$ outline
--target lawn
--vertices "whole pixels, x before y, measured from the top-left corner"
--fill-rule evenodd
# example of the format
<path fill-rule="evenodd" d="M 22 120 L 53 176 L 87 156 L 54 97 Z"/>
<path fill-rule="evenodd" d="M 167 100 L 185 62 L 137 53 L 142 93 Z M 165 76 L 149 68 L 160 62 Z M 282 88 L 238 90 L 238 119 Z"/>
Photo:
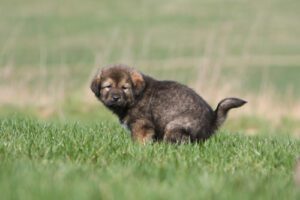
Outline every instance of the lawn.
<path fill-rule="evenodd" d="M 293 181 L 293 172 L 295 161 L 300 151 L 300 141 L 289 137 L 264 135 L 256 136 L 246 136 L 238 133 L 220 132 L 210 140 L 201 144 L 172 145 L 163 143 L 158 143 L 142 146 L 132 142 L 127 132 L 114 122 L 82 123 L 75 123 L 45 122 L 33 119 L 14 116 L 0 121 L 0 183 L 1 199 L 143 199 L 262 199 L 299 199 L 300 193 Z"/>

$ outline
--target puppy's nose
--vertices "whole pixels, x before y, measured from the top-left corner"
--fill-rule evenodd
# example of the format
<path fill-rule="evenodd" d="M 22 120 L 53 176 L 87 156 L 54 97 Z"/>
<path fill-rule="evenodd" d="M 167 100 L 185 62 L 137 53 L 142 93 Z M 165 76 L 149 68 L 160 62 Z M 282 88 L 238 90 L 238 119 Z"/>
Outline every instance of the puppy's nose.
<path fill-rule="evenodd" d="M 120 98 L 120 96 L 118 95 L 112 95 L 112 99 L 115 101 L 118 101 Z"/>

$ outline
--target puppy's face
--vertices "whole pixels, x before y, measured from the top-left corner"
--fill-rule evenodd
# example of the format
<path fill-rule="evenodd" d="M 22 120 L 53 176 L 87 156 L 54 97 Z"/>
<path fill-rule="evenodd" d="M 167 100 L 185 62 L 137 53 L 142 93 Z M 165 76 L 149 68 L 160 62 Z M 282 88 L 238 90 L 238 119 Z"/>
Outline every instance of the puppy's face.
<path fill-rule="evenodd" d="M 133 104 L 135 97 L 141 93 L 144 87 L 144 83 L 143 76 L 138 72 L 131 68 L 123 66 L 114 66 L 109 68 L 104 69 L 97 73 L 91 84 L 91 88 L 94 93 L 104 105 L 110 108 L 124 108 L 128 106 Z"/>

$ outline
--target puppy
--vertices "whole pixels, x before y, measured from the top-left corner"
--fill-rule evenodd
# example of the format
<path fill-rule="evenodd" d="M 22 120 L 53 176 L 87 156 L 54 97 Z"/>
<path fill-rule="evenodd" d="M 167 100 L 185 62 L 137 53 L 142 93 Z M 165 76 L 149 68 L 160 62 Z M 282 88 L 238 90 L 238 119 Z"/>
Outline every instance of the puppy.
<path fill-rule="evenodd" d="M 114 66 L 102 69 L 95 76 L 91 84 L 91 89 L 97 98 L 109 109 L 118 116 L 121 123 L 130 129 L 133 140 L 143 143 L 150 141 L 159 141 L 163 140 L 168 142 L 179 143 L 188 141 L 192 142 L 205 140 L 210 137 L 225 120 L 228 111 L 232 108 L 236 108 L 244 105 L 246 101 L 236 98 L 226 98 L 219 103 L 215 111 L 197 94 L 191 89 L 179 83 L 172 81 L 160 81 L 145 75 L 130 67 L 123 65 L 114 65 Z"/>

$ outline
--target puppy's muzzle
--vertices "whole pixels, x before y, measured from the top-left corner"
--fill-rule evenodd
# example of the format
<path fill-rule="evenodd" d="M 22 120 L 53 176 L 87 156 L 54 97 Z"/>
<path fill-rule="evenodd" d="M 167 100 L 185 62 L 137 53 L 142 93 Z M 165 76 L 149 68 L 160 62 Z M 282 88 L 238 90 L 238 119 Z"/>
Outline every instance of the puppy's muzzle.
<path fill-rule="evenodd" d="M 115 92 L 111 93 L 111 94 L 107 103 L 107 105 L 112 106 L 122 106 L 124 102 L 123 103 L 123 98 L 121 96 L 118 92 Z"/>
<path fill-rule="evenodd" d="M 120 96 L 118 95 L 112 95 L 112 101 L 116 102 L 120 100 Z"/>

